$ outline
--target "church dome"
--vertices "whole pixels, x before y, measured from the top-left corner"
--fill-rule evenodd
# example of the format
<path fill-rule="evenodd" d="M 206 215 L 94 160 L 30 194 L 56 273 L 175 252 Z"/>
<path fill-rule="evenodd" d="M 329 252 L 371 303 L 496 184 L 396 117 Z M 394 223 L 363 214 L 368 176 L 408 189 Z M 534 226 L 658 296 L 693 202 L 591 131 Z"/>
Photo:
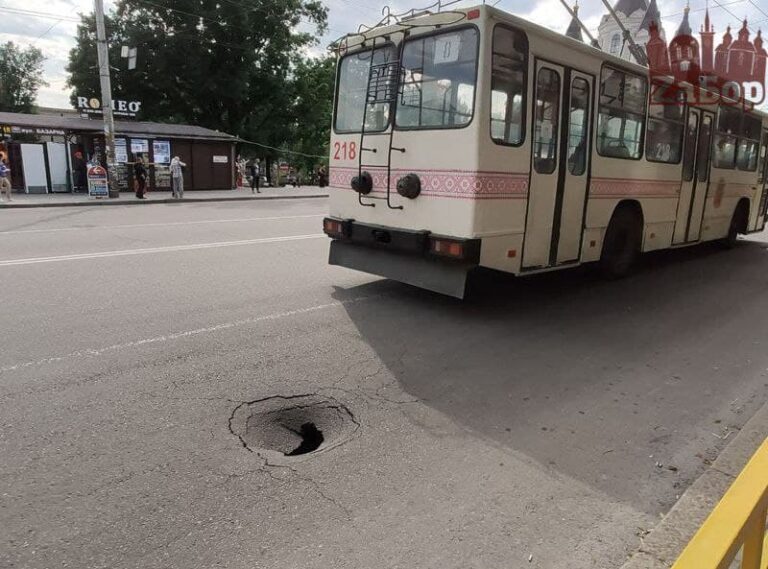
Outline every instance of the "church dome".
<path fill-rule="evenodd" d="M 646 0 L 618 0 L 613 9 L 618 13 L 621 13 L 628 17 L 639 10 L 645 13 L 648 9 L 649 6 Z"/>

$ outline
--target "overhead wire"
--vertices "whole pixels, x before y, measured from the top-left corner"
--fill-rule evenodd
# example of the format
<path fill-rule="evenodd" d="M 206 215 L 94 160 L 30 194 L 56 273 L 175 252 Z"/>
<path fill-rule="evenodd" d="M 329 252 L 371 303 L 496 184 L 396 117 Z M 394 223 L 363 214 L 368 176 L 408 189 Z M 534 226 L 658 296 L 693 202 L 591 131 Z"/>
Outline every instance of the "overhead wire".
<path fill-rule="evenodd" d="M 304 153 L 276 147 L 253 141 L 250 141 L 246 139 L 238 138 L 238 141 L 247 144 L 257 146 L 263 148 L 273 150 L 282 153 L 295 155 L 312 158 L 317 158 L 324 159 L 328 157 L 325 155 L 320 155 Z"/>
<path fill-rule="evenodd" d="M 4 12 L 19 15 L 44 19 L 54 19 L 60 21 L 67 21 L 79 24 L 80 20 L 79 18 L 56 14 L 52 14 L 30 10 L 13 8 L 2 6 L 0 6 L 0 12 Z"/>

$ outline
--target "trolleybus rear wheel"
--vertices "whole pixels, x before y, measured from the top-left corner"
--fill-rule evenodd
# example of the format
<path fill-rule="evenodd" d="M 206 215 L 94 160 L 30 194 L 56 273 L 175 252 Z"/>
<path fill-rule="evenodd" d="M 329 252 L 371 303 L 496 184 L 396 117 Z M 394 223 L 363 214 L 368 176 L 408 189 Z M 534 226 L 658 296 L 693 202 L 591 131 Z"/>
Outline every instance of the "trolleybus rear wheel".
<path fill-rule="evenodd" d="M 620 207 L 613 215 L 606 232 L 600 262 L 600 270 L 606 278 L 615 279 L 627 276 L 632 270 L 640 254 L 642 241 L 642 221 L 638 213 L 630 207 Z"/>
<path fill-rule="evenodd" d="M 724 247 L 728 249 L 733 249 L 737 244 L 739 233 L 746 233 L 749 215 L 748 210 L 748 206 L 746 202 L 742 201 L 737 206 L 732 217 L 727 235 L 721 242 Z"/>

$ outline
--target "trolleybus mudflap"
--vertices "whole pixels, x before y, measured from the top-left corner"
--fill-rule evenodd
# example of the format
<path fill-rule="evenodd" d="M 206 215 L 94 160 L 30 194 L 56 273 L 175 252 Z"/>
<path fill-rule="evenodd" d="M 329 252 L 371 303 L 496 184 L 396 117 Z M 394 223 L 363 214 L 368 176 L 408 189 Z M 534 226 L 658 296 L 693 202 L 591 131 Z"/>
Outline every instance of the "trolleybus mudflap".
<path fill-rule="evenodd" d="M 380 276 L 449 296 L 461 299 L 465 298 L 468 274 L 476 265 L 443 260 L 363 246 L 338 240 L 332 240 L 330 249 L 329 264 L 348 268 Z"/>

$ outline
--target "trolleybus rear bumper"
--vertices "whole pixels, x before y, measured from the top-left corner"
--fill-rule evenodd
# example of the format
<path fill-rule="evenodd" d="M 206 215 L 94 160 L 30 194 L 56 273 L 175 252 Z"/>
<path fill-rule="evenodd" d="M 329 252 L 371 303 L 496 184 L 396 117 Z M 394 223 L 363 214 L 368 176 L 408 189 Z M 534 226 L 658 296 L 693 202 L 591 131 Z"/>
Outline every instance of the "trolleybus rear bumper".
<path fill-rule="evenodd" d="M 470 271 L 479 265 L 480 240 L 472 240 L 435 236 L 427 232 L 416 232 L 363 224 L 348 220 L 341 221 L 330 218 L 324 223 L 325 231 L 333 239 L 330 250 L 329 263 L 395 280 L 432 291 L 461 299 L 465 296 L 467 279 Z M 329 230 L 329 221 L 337 223 L 331 227 L 340 231 Z"/>

